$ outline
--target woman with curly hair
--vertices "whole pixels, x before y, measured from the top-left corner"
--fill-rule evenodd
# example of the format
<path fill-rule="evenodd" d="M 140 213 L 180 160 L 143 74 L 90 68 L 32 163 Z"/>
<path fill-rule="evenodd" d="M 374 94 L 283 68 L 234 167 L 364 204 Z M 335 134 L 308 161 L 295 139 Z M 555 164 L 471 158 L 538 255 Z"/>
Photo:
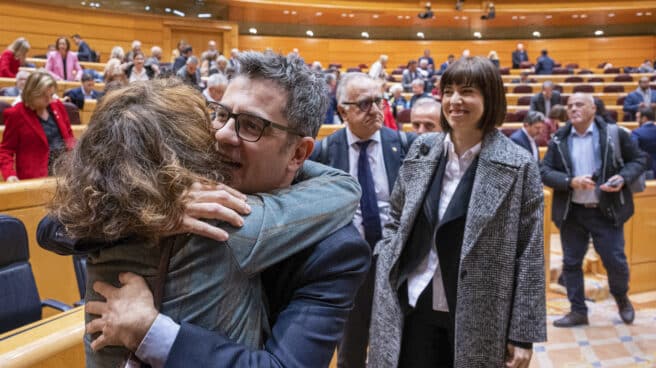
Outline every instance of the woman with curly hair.
<path fill-rule="evenodd" d="M 58 183 L 50 214 L 40 225 L 38 235 L 41 246 L 61 254 L 86 253 L 88 277 L 85 300 L 89 305 L 103 298 L 91 286 L 98 281 L 116 284 L 119 273 L 132 272 L 143 276 L 161 303 L 161 312 L 177 322 L 187 322 L 208 329 L 221 331 L 234 341 L 258 349 L 270 329 L 260 272 L 295 253 L 305 249 L 350 222 L 358 203 L 360 192 L 356 182 L 348 174 L 313 163 L 306 164 L 298 175 L 299 183 L 273 194 L 248 195 L 250 213 L 241 226 L 221 225 L 229 234 L 228 241 L 221 242 L 190 234 L 166 236 L 187 231 L 182 225 L 193 196 L 185 194 L 198 183 L 213 186 L 224 179 L 224 170 L 212 136 L 208 110 L 202 97 L 193 89 L 173 79 L 133 83 L 124 88 L 109 92 L 95 110 L 87 130 L 69 159 L 61 162 Z M 94 351 L 102 337 L 85 335 L 86 367 L 116 367 L 128 356 L 129 351 L 121 347 L 107 347 Z M 65 232 L 70 238 L 67 247 L 48 237 L 55 232 Z M 279 223 L 294 224 L 294 231 L 281 231 Z M 61 222 L 56 231 L 51 231 L 53 218 Z M 85 320 L 89 323 L 99 317 L 87 313 Z"/>

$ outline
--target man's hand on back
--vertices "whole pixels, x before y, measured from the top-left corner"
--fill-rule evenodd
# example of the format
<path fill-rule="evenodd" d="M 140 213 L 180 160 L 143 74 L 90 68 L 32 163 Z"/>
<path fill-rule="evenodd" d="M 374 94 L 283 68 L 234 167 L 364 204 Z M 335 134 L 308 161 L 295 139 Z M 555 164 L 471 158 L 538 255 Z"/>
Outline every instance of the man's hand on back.
<path fill-rule="evenodd" d="M 243 226 L 244 221 L 241 215 L 246 215 L 250 213 L 250 207 L 246 202 L 246 196 L 238 191 L 224 184 L 214 185 L 205 185 L 198 183 L 194 183 L 185 194 L 188 200 L 185 209 L 185 214 L 180 227 L 168 235 L 187 233 L 191 233 L 219 241 L 224 241 L 228 239 L 228 233 L 222 229 L 211 225 L 199 219 L 211 219 L 223 221 L 233 226 L 238 227 Z"/>
<path fill-rule="evenodd" d="M 101 316 L 86 324 L 86 332 L 90 334 L 101 333 L 101 335 L 91 343 L 91 348 L 95 351 L 99 350 L 106 346 L 123 346 L 134 352 L 138 347 L 159 314 L 154 305 L 153 296 L 143 278 L 133 273 L 120 273 L 119 280 L 123 286 L 120 288 L 116 288 L 106 283 L 99 281 L 94 283 L 93 289 L 105 298 L 106 302 L 89 301 L 85 306 L 87 313 Z"/>

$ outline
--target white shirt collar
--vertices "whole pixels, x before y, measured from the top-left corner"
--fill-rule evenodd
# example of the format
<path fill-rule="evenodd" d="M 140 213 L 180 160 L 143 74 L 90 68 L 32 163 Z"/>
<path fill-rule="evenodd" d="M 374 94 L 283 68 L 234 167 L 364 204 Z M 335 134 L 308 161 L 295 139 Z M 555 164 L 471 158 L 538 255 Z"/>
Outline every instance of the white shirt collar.
<path fill-rule="evenodd" d="M 346 127 L 347 141 L 349 147 L 351 147 L 356 143 L 358 142 L 368 140 L 366 139 L 361 139 L 354 134 L 347 125 Z M 370 137 L 368 139 L 373 141 L 377 143 L 381 143 L 381 137 L 380 130 L 378 130 Z"/>
<path fill-rule="evenodd" d="M 526 135 L 530 142 L 535 143 L 535 141 L 528 132 L 525 128 L 526 127 L 523 127 L 521 128 L 525 135 Z"/>
<path fill-rule="evenodd" d="M 447 134 L 444 140 L 444 148 L 448 155 L 449 160 L 454 160 L 469 162 L 473 161 L 476 156 L 480 153 L 482 145 L 482 140 L 475 145 L 466 151 L 462 156 L 463 157 L 458 157 L 455 151 L 455 147 L 451 138 L 450 133 Z"/>
<path fill-rule="evenodd" d="M 573 125 L 572 124 L 571 130 L 571 134 L 574 134 L 579 137 L 584 137 L 589 134 L 593 134 L 595 124 L 594 121 L 593 121 L 583 134 L 579 134 Z"/>

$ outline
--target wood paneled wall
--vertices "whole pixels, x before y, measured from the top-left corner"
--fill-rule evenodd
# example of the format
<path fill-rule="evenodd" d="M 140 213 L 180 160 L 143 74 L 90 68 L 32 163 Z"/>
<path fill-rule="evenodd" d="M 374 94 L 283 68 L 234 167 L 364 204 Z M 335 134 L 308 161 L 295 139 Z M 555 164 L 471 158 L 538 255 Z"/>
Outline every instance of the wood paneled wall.
<path fill-rule="evenodd" d="M 595 67 L 605 60 L 616 66 L 638 66 L 646 59 L 656 59 L 656 37 L 650 36 L 604 38 L 587 38 L 528 40 L 434 41 L 349 40 L 341 39 L 325 39 L 255 36 L 244 35 L 239 37 L 240 49 L 262 50 L 269 48 L 284 53 L 289 53 L 294 48 L 298 48 L 300 53 L 308 63 L 319 60 L 325 68 L 330 63 L 340 63 L 345 67 L 356 66 L 361 63 L 370 65 L 382 54 L 389 55 L 388 72 L 412 58 L 416 58 L 423 54 L 423 50 L 429 48 L 436 63 L 443 63 L 449 54 L 460 55 L 464 49 L 469 49 L 472 55 L 487 56 L 490 50 L 497 51 L 502 66 L 511 66 L 511 54 L 518 42 L 524 43 L 531 61 L 535 62 L 542 49 L 548 49 L 551 57 L 564 65 L 568 63 L 578 63 L 580 67 Z"/>
<path fill-rule="evenodd" d="M 91 47 L 101 54 L 101 61 L 106 62 L 113 46 L 122 46 L 126 52 L 130 49 L 132 40 L 141 40 L 142 50 L 149 56 L 151 46 L 157 45 L 163 48 L 163 61 L 168 62 L 172 51 L 179 40 L 175 36 L 183 34 L 186 39 L 195 49 L 195 54 L 200 55 L 207 47 L 207 41 L 212 34 L 216 35 L 215 39 L 219 48 L 229 53 L 230 49 L 238 46 L 238 23 L 193 19 L 186 19 L 138 14 L 121 14 L 97 10 L 87 10 L 19 3 L 12 1 L 0 0 L 0 49 L 3 49 L 16 38 L 22 36 L 27 38 L 33 48 L 27 56 L 44 54 L 49 44 L 54 44 L 57 37 L 62 35 L 69 37 L 72 51 L 77 49 L 70 36 L 75 33 L 79 33 Z"/>

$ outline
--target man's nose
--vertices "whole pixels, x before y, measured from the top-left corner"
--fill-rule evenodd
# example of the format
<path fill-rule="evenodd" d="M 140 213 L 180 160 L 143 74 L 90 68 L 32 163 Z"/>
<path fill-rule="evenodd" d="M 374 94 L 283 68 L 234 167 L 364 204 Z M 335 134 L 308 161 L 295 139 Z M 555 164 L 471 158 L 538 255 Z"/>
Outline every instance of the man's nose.
<path fill-rule="evenodd" d="M 236 131 L 236 125 L 234 119 L 230 118 L 226 124 L 221 128 L 216 130 L 215 137 L 216 141 L 223 144 L 228 144 L 235 145 L 239 144 L 239 139 L 238 135 Z"/>

